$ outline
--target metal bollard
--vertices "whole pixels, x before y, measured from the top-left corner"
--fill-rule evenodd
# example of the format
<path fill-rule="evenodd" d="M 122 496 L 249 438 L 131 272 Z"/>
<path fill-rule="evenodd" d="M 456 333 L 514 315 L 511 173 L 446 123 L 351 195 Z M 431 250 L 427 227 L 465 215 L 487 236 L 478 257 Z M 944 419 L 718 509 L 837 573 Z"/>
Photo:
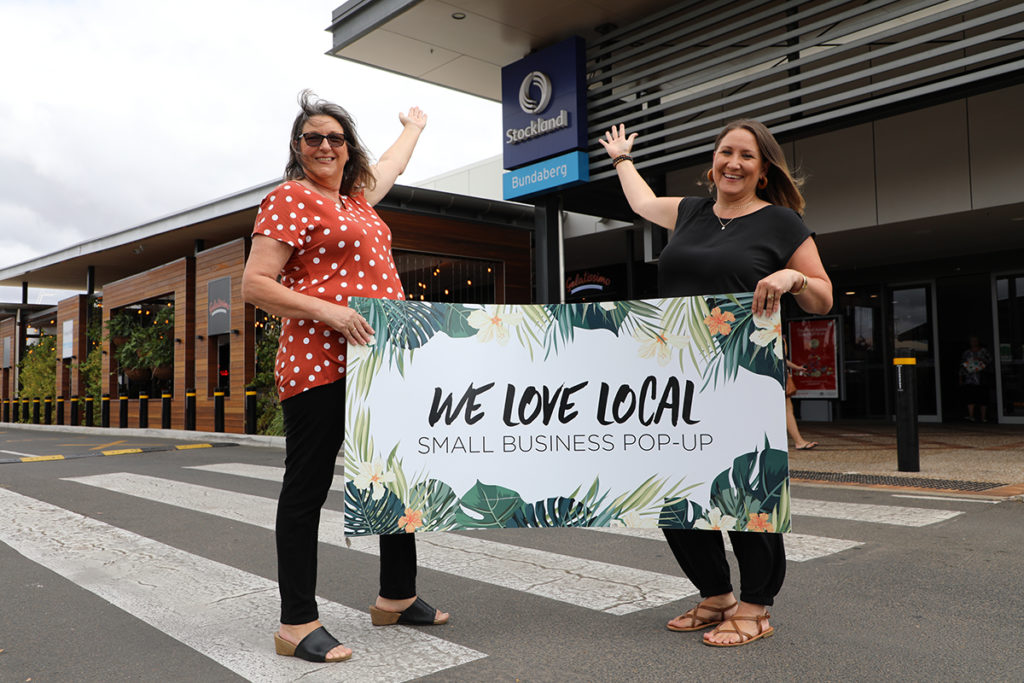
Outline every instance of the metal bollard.
<path fill-rule="evenodd" d="M 247 434 L 256 434 L 257 412 L 257 391 L 248 388 L 245 392 L 245 402 L 244 406 L 245 416 L 245 427 L 244 432 Z"/>
<path fill-rule="evenodd" d="M 2 401 L 2 422 L 10 422 L 10 402 L 7 398 Z"/>
<path fill-rule="evenodd" d="M 84 411 L 85 415 L 85 424 L 88 428 L 94 426 L 94 417 L 93 413 L 94 405 L 94 397 L 90 396 L 85 396 L 85 403 Z"/>
<path fill-rule="evenodd" d="M 109 394 L 103 394 L 101 397 L 101 427 L 106 428 L 110 428 L 110 398 Z"/>
<path fill-rule="evenodd" d="M 77 395 L 72 397 L 71 401 L 70 420 L 70 424 L 77 427 L 80 423 L 79 406 L 79 398 Z"/>
<path fill-rule="evenodd" d="M 172 394 L 168 392 L 162 392 L 161 397 L 161 425 L 163 429 L 171 429 L 171 404 Z"/>
<path fill-rule="evenodd" d="M 138 424 L 139 428 L 148 428 L 148 394 L 141 392 L 139 394 L 139 422 Z"/>
<path fill-rule="evenodd" d="M 119 397 L 119 422 L 118 427 L 123 429 L 128 427 L 128 403 L 129 399 L 128 396 L 121 395 Z"/>
<path fill-rule="evenodd" d="M 57 410 L 56 425 L 64 425 L 65 409 L 65 402 L 63 396 L 58 396 L 57 401 Z"/>
<path fill-rule="evenodd" d="M 44 424 L 49 425 L 52 423 L 53 411 L 53 398 L 47 397 L 44 401 Z"/>
<path fill-rule="evenodd" d="M 215 413 L 214 418 L 214 432 L 224 432 L 224 391 L 215 391 L 214 394 Z"/>
<path fill-rule="evenodd" d="M 894 357 L 893 362 L 896 372 L 896 411 L 898 471 L 907 472 L 919 472 L 918 410 L 916 384 L 916 358 L 903 356 L 905 357 Z"/>
<path fill-rule="evenodd" d="M 22 423 L 30 423 L 30 410 L 29 408 L 30 402 L 28 398 L 22 398 Z"/>
<path fill-rule="evenodd" d="M 31 400 L 33 401 L 32 410 L 32 424 L 40 424 L 40 410 L 41 406 L 40 399 L 35 398 Z"/>
<path fill-rule="evenodd" d="M 184 428 L 187 430 L 196 430 L 196 393 L 194 389 L 186 389 L 185 404 L 185 421 Z"/>

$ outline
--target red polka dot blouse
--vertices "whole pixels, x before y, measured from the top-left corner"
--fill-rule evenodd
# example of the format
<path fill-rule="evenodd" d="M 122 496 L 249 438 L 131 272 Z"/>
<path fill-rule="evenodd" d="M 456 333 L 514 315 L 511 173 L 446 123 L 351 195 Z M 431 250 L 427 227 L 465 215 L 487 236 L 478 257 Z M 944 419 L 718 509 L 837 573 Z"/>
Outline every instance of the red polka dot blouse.
<path fill-rule="evenodd" d="M 397 299 L 406 298 L 391 253 L 391 231 L 361 194 L 344 198 L 344 205 L 337 203 L 290 180 L 276 187 L 261 202 L 253 233 L 274 238 L 294 248 L 281 273 L 281 283 L 294 291 L 345 305 L 351 296 Z M 338 380 L 345 375 L 346 342 L 340 333 L 317 320 L 283 318 L 275 369 L 279 398 L 284 400 L 312 388 Z"/>

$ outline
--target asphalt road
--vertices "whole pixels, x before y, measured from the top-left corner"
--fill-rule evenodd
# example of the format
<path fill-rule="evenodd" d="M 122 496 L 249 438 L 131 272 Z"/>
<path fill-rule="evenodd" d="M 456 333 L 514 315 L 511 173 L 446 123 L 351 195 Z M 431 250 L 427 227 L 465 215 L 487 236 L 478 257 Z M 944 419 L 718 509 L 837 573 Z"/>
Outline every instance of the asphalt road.
<path fill-rule="evenodd" d="M 1024 538 L 1024 505 L 1020 501 L 843 487 L 793 486 L 795 534 L 786 540 L 791 555 L 786 584 L 772 611 L 776 636 L 738 649 L 702 647 L 699 634 L 669 633 L 663 624 L 696 602 L 664 542 L 655 534 L 629 535 L 579 529 L 533 530 L 424 535 L 420 542 L 419 592 L 453 616 L 448 626 L 421 628 L 371 628 L 367 608 L 376 592 L 377 563 L 372 542 L 359 538 L 350 549 L 337 534 L 342 497 L 332 492 L 322 527 L 319 591 L 324 623 L 356 653 L 350 662 L 324 667 L 274 655 L 271 635 L 277 623 L 272 514 L 283 454 L 277 449 L 247 446 L 177 449 L 183 442 L 152 438 L 7 430 L 0 434 L 0 458 L 61 454 L 64 459 L 0 463 L 0 681 L 180 681 L 287 680 L 576 681 L 895 680 L 1024 681 L 1024 610 L 1020 561 Z"/>

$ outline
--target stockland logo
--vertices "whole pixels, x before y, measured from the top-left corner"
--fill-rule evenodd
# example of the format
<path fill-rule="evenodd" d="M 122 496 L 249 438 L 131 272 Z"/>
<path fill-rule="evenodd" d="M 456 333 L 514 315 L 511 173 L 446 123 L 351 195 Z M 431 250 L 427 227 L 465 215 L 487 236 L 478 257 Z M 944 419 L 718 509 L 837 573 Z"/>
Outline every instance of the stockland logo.
<path fill-rule="evenodd" d="M 519 92 L 519 104 L 523 112 L 527 114 L 536 114 L 541 113 L 549 106 L 552 90 L 551 79 L 541 71 L 532 71 L 526 75 L 521 84 Z M 534 99 L 531 91 L 536 88 L 540 96 Z"/>
<path fill-rule="evenodd" d="M 525 76 L 520 86 L 519 93 L 519 106 L 525 114 L 536 114 L 544 112 L 550 103 L 552 92 L 552 84 L 550 78 L 541 71 L 532 71 Z M 513 145 L 568 127 L 569 123 L 568 111 L 562 108 L 557 115 L 548 118 L 538 117 L 530 122 L 527 126 L 519 128 L 509 128 L 506 132 L 506 142 Z"/>

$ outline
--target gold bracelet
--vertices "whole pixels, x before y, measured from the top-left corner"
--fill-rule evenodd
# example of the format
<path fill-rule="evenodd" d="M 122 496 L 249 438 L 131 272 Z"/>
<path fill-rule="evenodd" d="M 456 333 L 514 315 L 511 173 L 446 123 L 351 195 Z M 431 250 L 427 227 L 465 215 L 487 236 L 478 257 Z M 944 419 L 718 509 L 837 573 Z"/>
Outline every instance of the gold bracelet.
<path fill-rule="evenodd" d="M 809 286 L 809 282 L 808 278 L 806 274 L 800 273 L 803 277 L 803 282 L 801 287 L 795 292 L 791 291 L 790 293 L 796 296 L 804 292 Z"/>

